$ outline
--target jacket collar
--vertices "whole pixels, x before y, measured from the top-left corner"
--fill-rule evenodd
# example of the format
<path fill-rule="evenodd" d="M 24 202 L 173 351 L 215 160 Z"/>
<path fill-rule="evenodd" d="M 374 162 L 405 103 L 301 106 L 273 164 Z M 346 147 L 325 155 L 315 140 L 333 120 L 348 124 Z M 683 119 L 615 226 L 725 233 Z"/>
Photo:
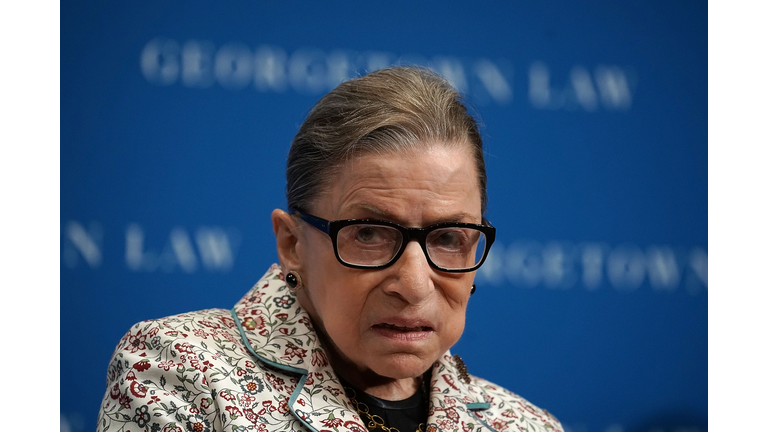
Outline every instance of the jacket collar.
<path fill-rule="evenodd" d="M 273 367 L 301 375 L 297 384 L 290 394 L 289 409 L 305 426 L 315 430 L 334 428 L 339 431 L 366 431 L 364 424 L 345 395 L 343 386 L 328 362 L 328 355 L 319 340 L 308 315 L 299 305 L 295 294 L 286 286 L 281 269 L 274 263 L 267 272 L 245 296 L 233 308 L 232 313 L 246 347 L 257 358 Z M 433 425 L 450 420 L 454 423 L 476 424 L 478 419 L 472 412 L 489 408 L 478 387 L 473 386 L 460 359 L 446 351 L 433 365 L 430 387 L 430 401 L 428 424 Z"/>

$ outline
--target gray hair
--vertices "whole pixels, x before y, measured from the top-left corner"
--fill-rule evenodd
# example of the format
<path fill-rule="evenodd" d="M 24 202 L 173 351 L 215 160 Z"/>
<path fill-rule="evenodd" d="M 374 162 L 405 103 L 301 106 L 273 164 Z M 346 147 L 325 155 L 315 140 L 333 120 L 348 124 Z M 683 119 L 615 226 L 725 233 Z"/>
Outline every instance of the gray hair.
<path fill-rule="evenodd" d="M 458 91 L 446 80 L 431 70 L 418 67 L 390 67 L 344 82 L 323 97 L 311 110 L 294 138 L 288 155 L 286 192 L 289 209 L 293 208 L 311 211 L 315 199 L 328 185 L 343 164 L 351 158 L 369 154 L 385 154 L 419 148 L 428 142 L 440 142 L 452 145 L 469 145 L 475 158 L 480 190 L 482 215 L 487 210 L 487 182 L 481 137 L 475 120 L 468 112 Z"/>

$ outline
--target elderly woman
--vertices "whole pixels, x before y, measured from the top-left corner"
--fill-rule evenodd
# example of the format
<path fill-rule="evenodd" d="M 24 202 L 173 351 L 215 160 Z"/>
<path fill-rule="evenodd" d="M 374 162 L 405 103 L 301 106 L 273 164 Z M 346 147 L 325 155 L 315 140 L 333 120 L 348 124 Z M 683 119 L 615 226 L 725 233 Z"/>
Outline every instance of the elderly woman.
<path fill-rule="evenodd" d="M 287 181 L 288 212 L 278 209 L 271 213 L 279 260 L 231 311 L 211 309 L 136 324 L 118 344 L 109 367 L 107 391 L 99 414 L 99 431 L 374 431 L 463 431 L 498 430 L 557 431 L 563 429 L 554 417 L 507 390 L 469 374 L 462 360 L 448 351 L 462 335 L 468 301 L 474 290 L 474 272 L 482 265 L 495 238 L 495 230 L 483 217 L 486 207 L 486 177 L 481 139 L 475 121 L 467 112 L 455 90 L 443 78 L 420 68 L 389 68 L 343 83 L 319 101 L 297 133 L 288 156 Z"/>

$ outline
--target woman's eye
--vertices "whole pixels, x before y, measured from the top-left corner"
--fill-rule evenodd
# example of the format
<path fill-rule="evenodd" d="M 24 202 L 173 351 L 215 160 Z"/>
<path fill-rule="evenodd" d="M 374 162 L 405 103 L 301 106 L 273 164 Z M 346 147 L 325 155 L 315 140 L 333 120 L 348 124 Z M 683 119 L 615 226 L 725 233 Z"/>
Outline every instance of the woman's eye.
<path fill-rule="evenodd" d="M 377 236 L 377 229 L 370 227 L 363 227 L 358 230 L 356 237 L 357 240 L 366 243 L 371 242 L 376 240 Z"/>
<path fill-rule="evenodd" d="M 455 232 L 443 232 L 437 239 L 437 245 L 444 247 L 456 247 L 461 245 L 461 239 L 459 235 Z"/>

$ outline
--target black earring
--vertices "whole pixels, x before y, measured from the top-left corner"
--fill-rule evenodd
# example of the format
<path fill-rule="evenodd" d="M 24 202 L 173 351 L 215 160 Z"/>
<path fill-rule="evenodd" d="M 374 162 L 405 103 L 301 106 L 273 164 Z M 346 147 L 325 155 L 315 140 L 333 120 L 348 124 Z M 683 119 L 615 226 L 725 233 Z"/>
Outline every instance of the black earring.
<path fill-rule="evenodd" d="M 470 294 L 471 295 L 475 293 L 476 289 L 476 285 L 474 283 L 471 287 Z"/>
<path fill-rule="evenodd" d="M 285 278 L 286 284 L 291 290 L 295 290 L 299 289 L 302 285 L 301 276 L 297 272 L 292 270 L 286 274 Z"/>

